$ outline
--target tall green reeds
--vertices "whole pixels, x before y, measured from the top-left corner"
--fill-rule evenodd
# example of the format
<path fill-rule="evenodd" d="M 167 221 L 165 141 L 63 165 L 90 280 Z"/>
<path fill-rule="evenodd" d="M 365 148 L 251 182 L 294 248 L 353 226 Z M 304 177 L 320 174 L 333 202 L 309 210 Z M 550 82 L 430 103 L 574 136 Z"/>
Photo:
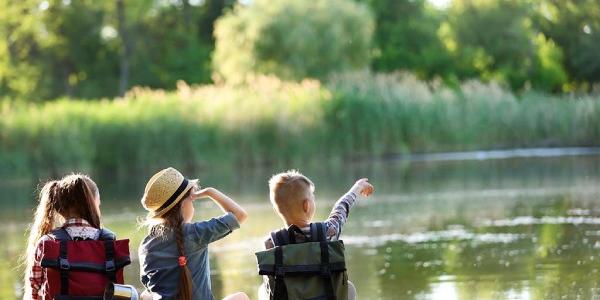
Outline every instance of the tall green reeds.
<path fill-rule="evenodd" d="M 37 105 L 19 104 L 5 101 L 0 108 L 0 174 L 56 174 L 75 169 L 100 172 L 122 176 L 136 172 L 172 165 L 185 169 L 225 164 L 229 166 L 321 164 L 327 161 L 404 153 L 544 146 L 596 146 L 600 144 L 600 99 L 555 97 L 530 93 L 518 98 L 498 86 L 466 81 L 457 92 L 435 84 L 421 82 L 408 75 L 347 74 L 332 78 L 326 86 L 314 81 L 297 83 L 283 82 L 275 78 L 259 78 L 244 86 L 211 86 L 189 87 L 182 83 L 175 92 L 136 88 L 122 99 L 90 101 L 64 99 Z"/>

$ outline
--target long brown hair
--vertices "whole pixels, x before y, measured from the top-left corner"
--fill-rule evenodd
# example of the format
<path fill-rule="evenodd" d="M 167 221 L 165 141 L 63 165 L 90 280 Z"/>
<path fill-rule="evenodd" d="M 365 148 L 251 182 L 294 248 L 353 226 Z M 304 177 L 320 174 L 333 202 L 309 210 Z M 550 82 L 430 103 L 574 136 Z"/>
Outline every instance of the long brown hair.
<path fill-rule="evenodd" d="M 46 182 L 40 191 L 38 198 L 39 202 L 36 209 L 32 223 L 29 229 L 29 233 L 28 244 L 25 259 L 25 279 L 26 296 L 30 286 L 29 281 L 29 273 L 33 265 L 38 244 L 41 238 L 52 231 L 59 221 L 63 221 L 67 217 L 75 217 L 84 219 L 92 226 L 96 228 L 100 228 L 100 213 L 94 203 L 96 197 L 98 197 L 98 189 L 96 184 L 87 175 L 79 174 L 72 174 L 66 176 L 59 180 L 54 180 Z"/>
<path fill-rule="evenodd" d="M 161 220 L 157 225 L 155 221 L 153 226 L 151 219 L 146 223 L 150 225 L 150 233 L 152 236 L 163 237 L 167 237 L 168 232 L 173 232 L 176 240 L 177 248 L 179 257 L 185 257 L 183 226 L 184 221 L 181 208 L 183 202 L 188 198 L 192 191 L 192 189 L 190 189 L 177 204 L 163 215 L 157 218 Z M 180 269 L 179 292 L 177 299 L 188 300 L 192 300 L 193 286 L 192 277 L 187 264 L 181 265 L 180 263 Z"/>

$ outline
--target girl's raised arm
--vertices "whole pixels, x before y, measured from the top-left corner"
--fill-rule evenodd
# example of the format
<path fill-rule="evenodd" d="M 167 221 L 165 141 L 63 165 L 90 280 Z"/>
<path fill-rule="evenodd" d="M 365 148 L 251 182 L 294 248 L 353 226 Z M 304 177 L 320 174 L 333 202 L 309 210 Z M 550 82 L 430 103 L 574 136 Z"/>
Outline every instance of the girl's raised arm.
<path fill-rule="evenodd" d="M 246 211 L 238 204 L 232 199 L 226 195 L 215 188 L 208 187 L 194 193 L 193 195 L 194 199 L 202 198 L 207 197 L 211 198 L 213 201 L 217 203 L 224 212 L 232 212 L 240 224 L 246 221 L 248 215 Z"/>

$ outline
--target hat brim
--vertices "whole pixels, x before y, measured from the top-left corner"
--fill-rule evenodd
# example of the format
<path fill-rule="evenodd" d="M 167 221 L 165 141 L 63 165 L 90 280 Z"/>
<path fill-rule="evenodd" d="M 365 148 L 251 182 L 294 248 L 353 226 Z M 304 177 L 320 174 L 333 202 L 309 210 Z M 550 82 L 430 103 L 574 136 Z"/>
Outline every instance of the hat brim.
<path fill-rule="evenodd" d="M 178 197 L 170 205 L 159 211 L 152 211 L 148 213 L 148 217 L 151 218 L 159 218 L 170 210 L 180 202 L 191 188 L 195 185 L 197 185 L 198 179 L 193 179 L 195 180 L 188 180 L 188 184 L 187 185 Z"/>

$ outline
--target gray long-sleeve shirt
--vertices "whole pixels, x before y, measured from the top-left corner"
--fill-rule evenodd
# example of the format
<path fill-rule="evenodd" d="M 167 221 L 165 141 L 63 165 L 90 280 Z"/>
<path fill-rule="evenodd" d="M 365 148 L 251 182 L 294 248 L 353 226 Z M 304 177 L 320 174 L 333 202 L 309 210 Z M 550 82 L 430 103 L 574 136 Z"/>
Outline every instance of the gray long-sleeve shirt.
<path fill-rule="evenodd" d="M 357 195 L 354 191 L 350 191 L 340 198 L 334 205 L 328 217 L 324 222 L 327 229 L 326 234 L 328 240 L 338 240 L 341 233 L 343 225 L 346 223 L 350 210 L 357 200 Z M 297 235 L 296 237 L 296 241 L 303 242 L 306 238 L 310 238 L 310 226 L 300 228 L 304 235 L 305 236 Z M 265 242 L 265 248 L 269 249 L 274 247 L 274 244 L 270 236 Z"/>

